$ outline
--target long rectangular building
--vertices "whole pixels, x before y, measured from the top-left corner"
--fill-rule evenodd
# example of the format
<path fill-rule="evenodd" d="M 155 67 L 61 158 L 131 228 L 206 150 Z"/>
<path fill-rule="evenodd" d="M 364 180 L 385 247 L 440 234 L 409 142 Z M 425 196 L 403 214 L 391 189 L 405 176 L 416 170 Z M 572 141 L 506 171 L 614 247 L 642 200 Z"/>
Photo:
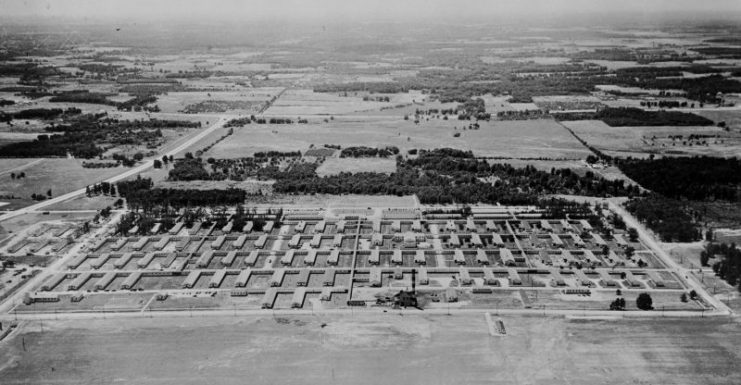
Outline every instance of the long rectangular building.
<path fill-rule="evenodd" d="M 303 306 L 306 294 L 306 288 L 304 287 L 298 287 L 294 292 L 291 303 L 291 307 L 294 308 L 302 308 Z"/>
<path fill-rule="evenodd" d="M 122 283 L 121 286 L 121 290 L 130 290 L 134 287 L 141 277 L 142 273 L 138 271 L 132 273 L 128 276 L 126 278 Z"/>
<path fill-rule="evenodd" d="M 214 252 L 210 250 L 206 250 L 208 251 L 203 252 L 196 262 L 196 265 L 201 268 L 207 268 L 213 258 L 214 254 Z"/>
<path fill-rule="evenodd" d="M 254 245 L 256 249 L 257 248 L 260 249 L 264 248 L 267 242 L 267 235 L 265 234 L 259 236 Z"/>
<path fill-rule="evenodd" d="M 235 286 L 238 287 L 245 287 L 247 284 L 251 275 L 251 269 L 247 268 L 247 269 L 242 270 L 239 274 L 235 282 Z"/>
<path fill-rule="evenodd" d="M 273 273 L 269 281 L 269 285 L 272 287 L 277 287 L 281 286 L 285 275 L 285 270 L 281 269 L 276 269 Z"/>
<path fill-rule="evenodd" d="M 247 235 L 242 234 L 234 241 L 232 243 L 233 248 L 240 249 L 244 246 L 247 240 Z"/>
<path fill-rule="evenodd" d="M 94 260 L 91 261 L 90 264 L 93 269 L 99 269 L 107 262 L 110 257 L 110 253 L 104 253 Z"/>
<path fill-rule="evenodd" d="M 56 274 L 52 276 L 41 286 L 41 291 L 50 291 L 52 290 L 62 282 L 66 279 L 66 274 Z"/>
<path fill-rule="evenodd" d="M 370 253 L 369 260 L 368 259 L 369 264 L 377 265 L 380 264 L 380 252 L 378 248 L 377 247 L 373 249 L 372 249 Z"/>
<path fill-rule="evenodd" d="M 330 268 L 325 270 L 325 273 L 323 279 L 323 285 L 326 286 L 334 286 L 335 282 L 335 280 L 336 270 Z"/>
<path fill-rule="evenodd" d="M 284 265 L 291 265 L 293 262 L 295 251 L 296 250 L 290 249 L 286 251 L 286 252 L 281 258 L 281 263 Z"/>
<path fill-rule="evenodd" d="M 226 236 L 222 235 L 220 236 L 218 236 L 211 244 L 211 248 L 214 249 L 219 249 L 222 247 L 226 240 Z"/>
<path fill-rule="evenodd" d="M 391 263 L 399 265 L 403 264 L 403 262 L 402 251 L 397 249 L 393 251 Z"/>
<path fill-rule="evenodd" d="M 183 288 L 187 288 L 188 289 L 193 288 L 200 277 L 202 271 L 198 270 L 192 270 L 188 275 L 182 285 Z"/>
<path fill-rule="evenodd" d="M 122 256 L 115 260 L 114 264 L 114 268 L 118 269 L 122 269 L 125 265 L 129 263 L 129 262 L 133 257 L 133 253 L 124 253 Z"/>
<path fill-rule="evenodd" d="M 458 249 L 454 249 L 454 262 L 457 264 L 462 265 L 466 264 L 465 256 L 462 250 Z"/>
<path fill-rule="evenodd" d="M 426 263 L 426 259 L 424 250 L 416 250 L 414 262 L 420 265 L 425 265 Z"/>
<path fill-rule="evenodd" d="M 259 253 L 257 250 L 252 250 L 246 258 L 245 257 L 244 263 L 245 265 L 250 266 L 250 267 L 255 265 L 258 259 Z"/>
<path fill-rule="evenodd" d="M 296 283 L 297 286 L 308 286 L 309 281 L 310 277 L 311 271 L 310 269 L 300 269 L 299 272 L 298 277 Z"/>
<path fill-rule="evenodd" d="M 233 251 L 229 251 L 225 257 L 221 259 L 221 264 L 224 266 L 230 266 L 235 260 L 237 256 L 237 251 L 235 250 L 231 250 Z"/>
<path fill-rule="evenodd" d="M 331 249 L 329 257 L 328 255 L 327 263 L 330 265 L 337 265 L 339 261 L 340 251 L 339 249 Z"/>
<path fill-rule="evenodd" d="M 369 274 L 369 282 L 370 286 L 374 287 L 378 287 L 382 286 L 382 273 L 380 268 L 371 268 Z"/>
<path fill-rule="evenodd" d="M 272 309 L 276 300 L 278 292 L 276 288 L 268 288 L 261 302 L 261 307 L 264 309 Z"/>
<path fill-rule="evenodd" d="M 110 285 L 117 276 L 117 273 L 113 272 L 108 272 L 101 278 L 95 283 L 95 290 L 105 290 L 108 285 Z"/>
<path fill-rule="evenodd" d="M 141 237 L 137 242 L 132 245 L 132 249 L 136 251 L 139 251 L 145 247 L 146 243 L 148 243 L 149 239 L 148 237 Z"/>
<path fill-rule="evenodd" d="M 301 243 L 301 235 L 299 234 L 294 234 L 290 240 L 289 239 L 288 246 L 291 248 L 299 248 Z"/>
<path fill-rule="evenodd" d="M 164 249 L 169 242 L 170 241 L 170 237 L 168 236 L 164 236 L 160 238 L 154 246 L 155 249 L 159 251 L 160 250 Z"/>
<path fill-rule="evenodd" d="M 226 275 L 227 271 L 226 269 L 222 269 L 216 271 L 209 282 L 209 288 L 217 288 L 220 286 L 224 279 Z"/>

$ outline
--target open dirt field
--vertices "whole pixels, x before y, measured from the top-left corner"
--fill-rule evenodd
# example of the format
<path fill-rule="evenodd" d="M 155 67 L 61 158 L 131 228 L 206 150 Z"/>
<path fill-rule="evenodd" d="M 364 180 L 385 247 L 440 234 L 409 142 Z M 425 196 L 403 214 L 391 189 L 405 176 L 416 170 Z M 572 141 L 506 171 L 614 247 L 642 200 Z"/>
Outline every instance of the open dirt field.
<path fill-rule="evenodd" d="M 737 156 L 741 155 L 741 135 L 731 132 L 727 132 L 720 128 L 711 126 L 707 127 L 677 127 L 671 126 L 649 127 L 611 127 L 601 121 L 595 120 L 584 120 L 582 121 L 565 121 L 561 123 L 573 130 L 577 135 L 591 145 L 611 155 L 624 157 L 652 153 L 666 155 L 678 155 Z M 692 135 L 707 135 L 711 137 L 701 139 L 707 142 L 707 146 L 688 142 L 686 138 Z M 673 140 L 668 137 L 681 135 L 684 139 Z"/>
<path fill-rule="evenodd" d="M 741 110 L 737 109 L 732 110 L 699 110 L 695 113 L 712 120 L 716 122 L 720 122 L 722 121 L 726 122 L 727 127 L 731 129 L 740 130 L 741 128 Z"/>
<path fill-rule="evenodd" d="M 243 384 L 247 378 L 251 384 L 300 384 L 313 383 L 362 384 L 395 383 L 436 384 L 466 383 L 509 384 L 737 384 L 741 379 L 737 366 L 741 351 L 736 343 L 741 336 L 737 322 L 716 320 L 621 320 L 593 321 L 550 318 L 502 317 L 507 333 L 504 337 L 490 337 L 483 313 L 450 316 L 400 315 L 393 312 L 384 314 L 356 314 L 352 316 L 195 317 L 77 321 L 44 321 L 43 326 L 37 321 L 26 323 L 5 342 L 0 354 L 0 376 L 5 384 L 49 383 L 104 384 Z"/>
<path fill-rule="evenodd" d="M 411 99 L 408 101 L 404 100 L 406 95 L 399 95 L 394 99 L 398 99 L 397 103 L 388 102 L 364 101 L 362 96 L 340 96 L 330 93 L 315 93 L 311 90 L 288 90 L 265 112 L 269 115 L 294 117 L 292 116 L 319 115 L 332 115 L 352 113 L 358 111 L 379 110 L 383 107 L 389 107 L 399 103 L 411 103 Z"/>
<path fill-rule="evenodd" d="M 471 151 L 480 156 L 527 158 L 539 157 L 581 159 L 590 154 L 568 131 L 552 120 L 480 122 L 480 130 L 461 130 L 468 123 L 455 120 L 432 119 L 418 124 L 398 118 L 392 118 L 368 120 L 361 117 L 340 117 L 325 123 L 319 123 L 310 120 L 310 124 L 278 125 L 262 125 L 252 124 L 235 130 L 234 134 L 209 150 L 203 157 L 227 158 L 248 156 L 259 151 L 291 151 L 308 149 L 310 145 L 337 144 L 343 147 L 356 146 L 398 146 L 404 155 L 409 149 L 429 149 L 448 147 Z M 460 133 L 460 137 L 454 137 L 454 133 Z"/>
<path fill-rule="evenodd" d="M 396 162 L 394 158 L 336 158 L 332 157 L 327 159 L 318 167 L 316 171 L 319 176 L 335 175 L 344 172 L 358 173 L 361 172 L 369 172 L 392 173 L 396 171 Z"/>
<path fill-rule="evenodd" d="M 46 194 L 50 188 L 54 197 L 99 182 L 122 172 L 120 168 L 82 168 L 82 160 L 72 159 L 47 159 L 23 170 L 27 174 L 25 178 L 12 180 L 9 175 L 0 176 L 4 180 L 0 184 L 0 195 L 13 195 L 22 199 L 7 200 L 10 204 L 3 208 L 14 209 L 29 205 L 35 202 L 29 197 L 33 194 Z"/>

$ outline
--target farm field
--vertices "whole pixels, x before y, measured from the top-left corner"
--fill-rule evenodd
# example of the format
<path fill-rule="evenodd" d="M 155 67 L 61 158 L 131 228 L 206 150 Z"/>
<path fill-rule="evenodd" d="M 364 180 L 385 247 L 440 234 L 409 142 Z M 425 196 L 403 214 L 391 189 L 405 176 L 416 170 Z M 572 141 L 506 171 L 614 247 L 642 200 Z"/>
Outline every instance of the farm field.
<path fill-rule="evenodd" d="M 393 98 L 393 102 L 388 102 L 364 101 L 362 96 L 339 96 L 329 93 L 316 93 L 311 90 L 302 90 L 288 90 L 266 111 L 266 115 L 271 116 L 276 116 L 297 117 L 311 115 L 341 115 L 360 111 L 379 110 L 383 107 L 389 107 L 395 104 L 406 103 L 411 103 L 411 98 L 406 95 L 398 95 Z"/>
<path fill-rule="evenodd" d="M 567 131 L 553 120 L 479 122 L 480 129 L 463 131 L 462 127 L 469 124 L 456 120 L 431 119 L 418 124 L 398 118 L 389 118 L 337 117 L 329 122 L 287 125 L 262 125 L 252 124 L 235 130 L 233 135 L 218 144 L 205 153 L 203 157 L 228 158 L 248 156 L 260 151 L 291 151 L 308 149 L 310 145 L 335 144 L 343 147 L 356 146 L 371 146 L 376 147 L 397 146 L 403 155 L 410 149 L 430 149 L 446 147 L 473 151 L 475 155 L 520 158 L 553 158 L 582 159 L 591 153 Z M 454 137 L 457 132 L 460 136 Z"/>
<path fill-rule="evenodd" d="M 741 110 L 737 109 L 731 109 L 727 110 L 698 110 L 694 112 L 701 116 L 705 117 L 714 121 L 719 122 L 724 121 L 728 128 L 736 130 L 741 130 Z"/>
<path fill-rule="evenodd" d="M 706 320 L 702 322 L 668 319 L 651 321 L 631 319 L 603 321 L 541 317 L 500 316 L 508 334 L 503 337 L 489 337 L 483 313 L 443 316 L 424 315 L 416 311 L 405 311 L 403 318 L 395 313 L 375 314 L 293 316 L 289 315 L 153 318 L 44 321 L 43 326 L 37 321 L 22 323 L 19 330 L 13 333 L 0 353 L 0 374 L 5 384 L 48 383 L 88 383 L 92 377 L 98 385 L 119 382 L 143 384 L 199 384 L 206 378 L 217 380 L 219 384 L 242 384 L 245 377 L 258 384 L 339 383 L 370 384 L 385 383 L 509 383 L 590 384 L 663 383 L 696 385 L 709 384 L 737 384 L 741 379 L 735 365 L 741 357 L 741 351 L 736 343 L 741 336 L 737 323 L 725 320 Z M 62 355 L 74 355 L 75 360 L 59 360 Z M 261 362 L 246 366 L 245 362 Z"/>
<path fill-rule="evenodd" d="M 318 176 L 336 175 L 342 172 L 358 173 L 361 172 L 376 172 L 389 174 L 396 171 L 396 160 L 393 158 L 346 158 L 333 157 L 326 159 L 316 170 Z"/>
<path fill-rule="evenodd" d="M 40 160 L 40 158 L 0 158 L 0 177 L 7 173 L 11 173 L 13 169 L 18 169 L 17 172 L 23 172 L 24 168 Z"/>
<path fill-rule="evenodd" d="M 601 121 L 592 120 L 566 121 L 560 123 L 573 130 L 575 134 L 592 146 L 610 155 L 622 157 L 633 156 L 647 157 L 650 153 L 670 156 L 677 155 L 694 156 L 698 155 L 732 157 L 741 155 L 741 135 L 734 132 L 729 132 L 717 127 L 611 127 Z M 690 135 L 706 136 L 699 141 L 706 141 L 707 145 L 700 144 L 695 140 L 687 140 Z M 676 140 L 672 140 L 670 136 L 682 136 Z"/>
<path fill-rule="evenodd" d="M 85 187 L 85 186 L 99 182 L 122 172 L 120 168 L 82 168 L 82 160 L 72 159 L 47 159 L 23 170 L 27 174 L 25 178 L 12 180 L 7 176 L 2 176 L 4 180 L 0 187 L 0 195 L 13 195 L 21 199 L 8 200 L 9 204 L 3 208 L 8 209 L 15 209 L 29 205 L 34 202 L 31 198 L 32 194 L 46 194 L 48 190 L 52 189 L 52 196 L 56 196 Z"/>

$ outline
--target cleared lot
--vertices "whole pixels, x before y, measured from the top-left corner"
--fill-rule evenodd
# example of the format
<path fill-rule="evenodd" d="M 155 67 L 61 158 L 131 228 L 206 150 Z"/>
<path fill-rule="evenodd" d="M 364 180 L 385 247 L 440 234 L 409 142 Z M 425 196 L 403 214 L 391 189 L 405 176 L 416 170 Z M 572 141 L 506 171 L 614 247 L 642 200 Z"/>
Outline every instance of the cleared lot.
<path fill-rule="evenodd" d="M 363 117 L 341 117 L 325 122 L 317 122 L 316 118 L 310 120 L 310 124 L 277 125 L 264 125 L 252 124 L 235 130 L 233 135 L 210 149 L 203 157 L 227 158 L 247 156 L 260 151 L 291 151 L 308 149 L 310 145 L 336 144 L 346 147 L 352 146 L 399 147 L 404 155 L 410 149 L 429 149 L 448 147 L 471 151 L 480 156 L 527 158 L 558 158 L 581 159 L 590 154 L 567 130 L 552 120 L 480 122 L 480 130 L 462 130 L 463 126 L 468 126 L 468 121 L 433 119 L 416 124 L 412 121 L 406 121 L 401 118 L 381 118 L 367 119 Z"/>
<path fill-rule="evenodd" d="M 629 156 L 638 157 L 647 157 L 651 153 L 666 155 L 696 155 L 719 156 L 736 156 L 741 155 L 741 135 L 734 132 L 729 132 L 717 127 L 679 127 L 671 126 L 649 127 L 611 127 L 601 121 L 595 120 L 586 120 L 582 121 L 565 121 L 561 123 L 575 132 L 579 137 L 598 149 L 605 151 L 609 155 L 625 157 Z M 690 139 L 691 135 L 698 139 Z"/>
<path fill-rule="evenodd" d="M 393 158 L 329 158 L 318 167 L 316 172 L 320 176 L 335 175 L 344 172 L 358 173 L 359 172 L 369 172 L 392 173 L 396 171 L 396 160 Z"/>
<path fill-rule="evenodd" d="M 343 383 L 364 384 L 392 383 L 585 384 L 667 383 L 676 384 L 737 384 L 741 379 L 737 366 L 741 351 L 736 342 L 741 338 L 741 330 L 734 322 L 715 320 L 634 320 L 590 321 L 553 318 L 502 317 L 507 333 L 506 337 L 489 337 L 483 313 L 449 316 L 427 316 L 406 312 L 403 317 L 392 313 L 293 317 L 201 317 L 76 321 L 44 321 L 43 332 L 39 323 L 26 324 L 5 343 L 0 356 L 0 374 L 4 384 L 63 383 L 200 384 L 204 383 L 241 384 L 248 378 L 250 383 L 267 384 Z"/>

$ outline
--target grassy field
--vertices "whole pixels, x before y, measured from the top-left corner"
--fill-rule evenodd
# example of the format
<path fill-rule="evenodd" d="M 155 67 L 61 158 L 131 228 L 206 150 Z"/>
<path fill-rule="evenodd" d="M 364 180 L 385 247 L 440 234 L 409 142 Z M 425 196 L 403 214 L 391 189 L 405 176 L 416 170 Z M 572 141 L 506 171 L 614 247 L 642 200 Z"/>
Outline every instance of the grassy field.
<path fill-rule="evenodd" d="M 298 116 L 313 115 L 337 115 L 370 110 L 379 110 L 383 107 L 393 106 L 396 103 L 388 102 L 363 101 L 362 96 L 341 96 L 331 93 L 315 93 L 311 90 L 288 90 L 265 112 L 270 115 L 294 117 Z M 404 95 L 400 95 L 399 102 L 407 102 L 401 100 Z"/>
<path fill-rule="evenodd" d="M 344 172 L 358 173 L 359 172 L 369 172 L 392 173 L 396 171 L 396 160 L 393 158 L 327 158 L 316 171 L 319 176 L 335 175 Z"/>
<path fill-rule="evenodd" d="M 256 90 L 250 89 L 241 89 L 237 91 L 184 92 L 171 92 L 165 95 L 158 96 L 158 104 L 163 112 L 170 113 L 178 112 L 182 110 L 187 106 L 207 101 L 249 102 L 244 105 L 251 105 L 254 107 L 230 110 L 237 113 L 251 114 L 256 113 L 261 105 L 268 100 L 280 90 L 276 88 L 261 88 Z"/>
<path fill-rule="evenodd" d="M 0 353 L 0 374 L 5 384 L 50 383 L 200 384 L 204 383 L 241 384 L 248 378 L 251 384 L 304 384 L 309 383 L 354 384 L 403 383 L 428 384 L 471 383 L 504 384 L 737 384 L 741 379 L 737 366 L 741 350 L 736 342 L 741 338 L 741 330 L 735 322 L 720 320 L 624 320 L 594 321 L 557 318 L 502 317 L 508 335 L 504 337 L 489 337 L 483 314 L 428 316 L 408 312 L 402 317 L 395 313 L 383 314 L 356 314 L 352 316 L 195 317 L 77 321 L 43 321 L 26 323 L 11 336 Z"/>
<path fill-rule="evenodd" d="M 741 110 L 734 109 L 736 110 L 712 111 L 707 111 L 699 110 L 694 113 L 712 120 L 718 122 L 724 121 L 729 128 L 737 130 L 741 129 Z"/>
<path fill-rule="evenodd" d="M 589 144 L 611 155 L 618 156 L 645 156 L 650 153 L 669 155 L 741 156 L 741 135 L 715 127 L 675 127 L 671 126 L 653 127 L 611 127 L 601 121 L 591 120 L 583 121 L 566 121 L 561 123 L 574 131 L 578 136 Z M 712 138 L 706 139 L 709 145 L 691 145 L 683 140 L 673 141 L 668 136 L 682 135 L 686 138 L 693 134 L 720 136 L 717 142 Z"/>
<path fill-rule="evenodd" d="M 0 178 L 4 178 L 3 174 L 12 172 L 14 172 L 10 170 L 23 167 L 30 164 L 39 158 L 2 158 L 0 161 Z M 24 169 L 20 169 L 16 172 L 22 172 Z M 9 175 L 6 177 L 10 178 Z"/>
<path fill-rule="evenodd" d="M 89 197 L 83 195 L 74 199 L 54 204 L 47 207 L 48 210 L 53 211 L 76 210 L 100 210 L 108 206 L 112 206 L 118 197 L 103 196 L 105 195 Z"/>
<path fill-rule="evenodd" d="M 2 208 L 6 209 L 14 209 L 32 204 L 34 201 L 29 197 L 33 194 L 46 194 L 50 188 L 54 197 L 70 192 L 101 181 L 122 172 L 120 168 L 83 168 L 81 159 L 47 159 L 23 170 L 26 174 L 26 178 L 13 180 L 8 176 L 2 176 L 3 181 L 0 185 L 0 195 L 13 195 L 22 199 L 7 200 L 10 204 Z"/>
<path fill-rule="evenodd" d="M 203 157 L 227 158 L 247 156 L 259 151 L 291 151 L 308 149 L 310 145 L 337 144 L 343 147 L 354 146 L 398 146 L 404 154 L 410 149 L 432 149 L 442 147 L 449 147 L 472 151 L 479 156 L 523 157 L 534 158 L 538 157 L 580 159 L 591 153 L 585 148 L 565 129 L 552 120 L 482 122 L 479 130 L 462 130 L 464 123 L 457 120 L 434 119 L 417 124 L 395 117 L 367 119 L 363 117 L 339 117 L 326 123 L 310 120 L 310 124 L 294 125 L 249 125 L 235 130 L 234 134 L 209 150 Z M 460 136 L 454 137 L 457 132 Z"/>

